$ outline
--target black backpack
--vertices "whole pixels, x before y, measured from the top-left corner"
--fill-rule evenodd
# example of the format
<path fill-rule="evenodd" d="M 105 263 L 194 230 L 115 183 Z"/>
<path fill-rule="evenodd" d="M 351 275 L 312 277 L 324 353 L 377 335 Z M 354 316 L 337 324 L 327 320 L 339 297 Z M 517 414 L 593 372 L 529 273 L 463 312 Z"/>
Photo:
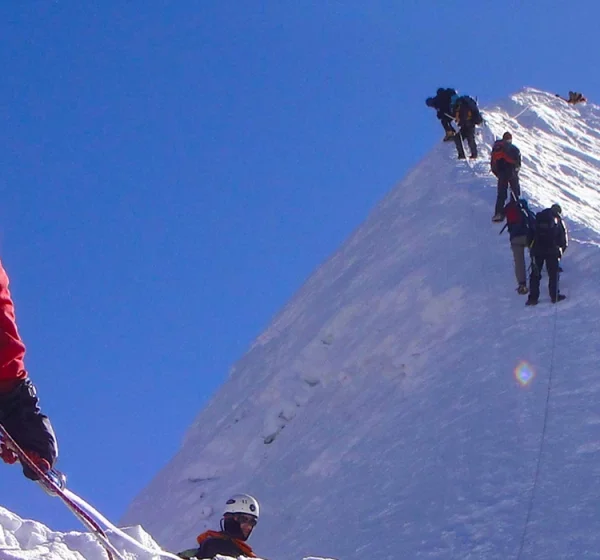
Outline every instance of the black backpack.
<path fill-rule="evenodd" d="M 469 107 L 472 116 L 472 120 L 475 125 L 479 125 L 483 123 L 483 119 L 479 110 L 477 103 L 471 96 L 465 95 L 463 97 L 464 103 Z"/>
<path fill-rule="evenodd" d="M 548 208 L 537 213 L 535 217 L 535 226 L 534 247 L 536 246 L 541 249 L 551 249 L 557 247 L 558 229 L 558 221 L 552 209 Z"/>

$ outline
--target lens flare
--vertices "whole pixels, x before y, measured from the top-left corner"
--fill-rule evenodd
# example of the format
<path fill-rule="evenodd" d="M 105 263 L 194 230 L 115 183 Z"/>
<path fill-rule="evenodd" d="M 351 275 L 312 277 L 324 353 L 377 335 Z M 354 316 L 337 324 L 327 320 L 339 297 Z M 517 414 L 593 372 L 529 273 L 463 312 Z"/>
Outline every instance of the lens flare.
<path fill-rule="evenodd" d="M 519 384 L 523 387 L 529 385 L 535 376 L 535 372 L 533 368 L 530 364 L 525 361 L 521 361 L 516 367 L 514 373 L 516 379 Z"/>

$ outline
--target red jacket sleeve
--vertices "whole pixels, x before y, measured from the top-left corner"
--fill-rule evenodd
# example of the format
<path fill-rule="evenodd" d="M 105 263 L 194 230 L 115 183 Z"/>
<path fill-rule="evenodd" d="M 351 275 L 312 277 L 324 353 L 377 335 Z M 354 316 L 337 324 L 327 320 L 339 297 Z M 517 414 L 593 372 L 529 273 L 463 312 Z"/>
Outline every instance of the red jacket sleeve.
<path fill-rule="evenodd" d="M 19 335 L 16 323 L 14 307 L 8 287 L 9 283 L 8 277 L 3 267 L 0 261 L 0 392 L 4 392 L 11 389 L 15 385 L 17 381 L 28 376 L 24 370 L 24 361 L 25 347 Z"/>

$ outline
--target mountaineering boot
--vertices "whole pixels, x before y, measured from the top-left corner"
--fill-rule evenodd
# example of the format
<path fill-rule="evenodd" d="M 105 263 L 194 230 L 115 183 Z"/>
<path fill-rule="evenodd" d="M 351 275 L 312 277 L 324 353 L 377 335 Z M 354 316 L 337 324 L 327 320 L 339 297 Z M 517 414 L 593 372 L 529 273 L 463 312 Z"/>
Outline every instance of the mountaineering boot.
<path fill-rule="evenodd" d="M 471 154 L 469 158 L 470 159 L 475 160 L 473 159 L 477 159 L 478 155 L 476 154 Z"/>
<path fill-rule="evenodd" d="M 58 453 L 56 438 L 48 417 L 41 413 L 34 384 L 27 378 L 19 382 L 10 392 L 0 394 L 0 422 L 16 442 L 33 461 L 44 471 L 50 469 L 56 460 Z M 37 480 L 37 476 L 28 466 L 23 466 L 24 475 L 33 480 Z"/>
<path fill-rule="evenodd" d="M 526 285 L 527 284 L 519 284 L 519 285 L 516 290 L 520 295 L 524 295 L 528 293 L 529 291 Z"/>
<path fill-rule="evenodd" d="M 525 305 L 528 306 L 534 306 L 538 304 L 538 300 L 536 299 L 532 299 L 530 296 L 527 300 Z"/>
<path fill-rule="evenodd" d="M 502 222 L 504 219 L 504 215 L 500 213 L 496 213 L 492 218 L 492 221 L 495 222 Z"/>
<path fill-rule="evenodd" d="M 453 131 L 446 131 L 445 137 L 443 139 L 444 142 L 451 141 L 455 135 L 455 132 Z"/>
<path fill-rule="evenodd" d="M 557 294 L 559 295 L 555 298 L 551 298 L 552 303 L 556 303 L 562 301 L 566 299 L 566 296 L 562 294 Z"/>

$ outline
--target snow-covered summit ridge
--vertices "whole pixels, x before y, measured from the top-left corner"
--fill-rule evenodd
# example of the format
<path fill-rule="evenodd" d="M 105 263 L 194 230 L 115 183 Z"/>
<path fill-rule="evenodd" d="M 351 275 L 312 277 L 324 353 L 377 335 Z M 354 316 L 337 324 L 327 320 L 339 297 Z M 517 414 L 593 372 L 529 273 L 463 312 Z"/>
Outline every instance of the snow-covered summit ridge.
<path fill-rule="evenodd" d="M 592 104 L 571 106 L 550 94 L 528 88 L 497 105 L 483 109 L 486 122 L 479 139 L 480 160 L 473 165 L 457 161 L 454 145 L 441 142 L 399 183 L 330 259 L 317 269 L 232 370 L 229 379 L 193 423 L 178 454 L 131 505 L 124 521 L 141 524 L 163 545 L 175 551 L 191 547 L 198 532 L 218 526 L 222 505 L 230 492 L 250 492 L 260 498 L 263 515 L 250 541 L 260 555 L 279 560 L 290 560 L 313 554 L 353 560 L 378 557 L 435 558 L 583 558 L 599 548 L 593 523 L 599 495 L 596 471 L 600 451 L 597 367 L 600 306 L 598 295 L 599 242 L 600 109 Z M 560 202 L 572 234 L 560 288 L 569 298 L 557 306 L 548 303 L 544 280 L 540 306 L 528 310 L 516 292 L 508 239 L 490 222 L 497 190 L 488 163 L 490 145 L 508 128 L 523 153 L 522 188 L 534 208 Z"/>

